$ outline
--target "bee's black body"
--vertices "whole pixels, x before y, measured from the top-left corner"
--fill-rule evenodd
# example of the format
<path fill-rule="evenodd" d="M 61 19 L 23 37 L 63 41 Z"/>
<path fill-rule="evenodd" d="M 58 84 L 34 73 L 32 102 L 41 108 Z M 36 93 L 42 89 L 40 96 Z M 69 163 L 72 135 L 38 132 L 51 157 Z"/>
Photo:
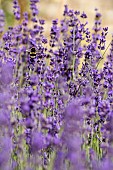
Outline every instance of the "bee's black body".
<path fill-rule="evenodd" d="M 33 63 L 36 57 L 37 52 L 35 47 L 32 47 L 29 52 L 30 58 L 30 62 Z"/>
<path fill-rule="evenodd" d="M 36 52 L 37 54 L 36 49 L 35 47 L 32 47 L 30 51 L 30 56 L 31 58 L 35 58 L 36 56 Z"/>

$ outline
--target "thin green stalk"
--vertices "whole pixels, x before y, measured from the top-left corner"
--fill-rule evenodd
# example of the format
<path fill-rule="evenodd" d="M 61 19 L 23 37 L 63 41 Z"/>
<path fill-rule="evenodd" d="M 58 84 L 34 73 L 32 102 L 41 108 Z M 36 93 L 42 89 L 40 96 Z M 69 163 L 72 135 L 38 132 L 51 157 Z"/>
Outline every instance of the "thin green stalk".
<path fill-rule="evenodd" d="M 110 42 L 107 47 L 102 56 L 99 60 L 96 66 L 96 70 L 97 69 L 102 59 L 104 59 L 104 56 L 106 52 L 111 44 L 111 42 Z"/>

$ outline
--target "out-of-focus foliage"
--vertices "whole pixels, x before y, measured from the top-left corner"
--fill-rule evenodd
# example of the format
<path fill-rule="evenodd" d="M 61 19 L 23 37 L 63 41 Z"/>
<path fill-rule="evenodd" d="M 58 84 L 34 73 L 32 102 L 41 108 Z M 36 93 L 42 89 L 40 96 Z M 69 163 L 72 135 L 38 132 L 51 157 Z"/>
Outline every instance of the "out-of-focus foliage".
<path fill-rule="evenodd" d="M 12 11 L 12 0 L 4 0 L 6 1 L 2 0 L 0 2 L 1 4 L 0 5 L 3 10 L 5 14 L 6 20 L 6 27 L 7 29 L 8 25 L 13 25 L 14 23 L 14 17 Z"/>
<path fill-rule="evenodd" d="M 0 0 L 0 4 L 1 10 L 2 8 L 5 14 L 6 24 L 6 28 L 7 30 L 8 26 L 12 26 L 16 24 L 17 24 L 17 22 L 14 17 L 13 10 L 13 0 Z M 19 22 L 21 23 L 23 18 L 23 14 L 25 11 L 29 11 L 28 8 L 29 5 L 29 1 L 27 0 L 20 0 L 18 1 L 19 3 L 21 14 L 21 18 Z M 30 15 L 30 12 L 29 13 Z"/>

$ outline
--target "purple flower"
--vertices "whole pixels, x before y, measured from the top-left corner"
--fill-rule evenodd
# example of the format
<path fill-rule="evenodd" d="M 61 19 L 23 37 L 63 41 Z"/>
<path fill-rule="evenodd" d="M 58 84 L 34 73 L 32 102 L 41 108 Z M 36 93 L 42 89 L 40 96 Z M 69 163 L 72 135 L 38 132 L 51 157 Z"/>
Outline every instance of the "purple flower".
<path fill-rule="evenodd" d="M 32 134 L 32 142 L 31 146 L 32 152 L 33 154 L 38 152 L 39 151 L 40 151 L 45 148 L 45 141 L 44 137 L 42 133 L 34 132 Z"/>
<path fill-rule="evenodd" d="M 83 12 L 80 17 L 83 18 L 87 18 L 87 15 Z"/>
<path fill-rule="evenodd" d="M 13 5 L 14 11 L 13 10 L 14 14 L 14 15 L 17 20 L 19 20 L 21 16 L 20 11 L 20 7 L 18 3 L 18 0 L 13 0 L 14 6 Z"/>
<path fill-rule="evenodd" d="M 7 86 L 12 82 L 13 78 L 13 64 L 10 62 L 6 62 L 6 63 L 1 65 L 1 70 L 0 77 L 0 81 L 3 86 Z"/>
<path fill-rule="evenodd" d="M 4 31 L 5 21 L 4 11 L 1 9 L 0 10 L 0 33 L 2 33 Z"/>

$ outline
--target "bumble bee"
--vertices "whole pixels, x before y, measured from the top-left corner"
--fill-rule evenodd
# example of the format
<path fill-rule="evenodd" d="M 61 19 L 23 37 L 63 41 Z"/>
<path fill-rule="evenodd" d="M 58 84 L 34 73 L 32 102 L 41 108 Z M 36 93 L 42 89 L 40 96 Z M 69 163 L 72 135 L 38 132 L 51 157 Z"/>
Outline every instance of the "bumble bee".
<path fill-rule="evenodd" d="M 34 47 L 32 47 L 29 53 L 31 58 L 34 58 L 32 59 L 36 58 L 36 53 L 37 55 L 36 48 Z"/>
<path fill-rule="evenodd" d="M 33 63 L 34 63 L 36 56 L 37 52 L 35 47 L 33 47 L 29 50 L 31 51 L 28 51 L 28 52 L 30 56 L 30 62 Z"/>

